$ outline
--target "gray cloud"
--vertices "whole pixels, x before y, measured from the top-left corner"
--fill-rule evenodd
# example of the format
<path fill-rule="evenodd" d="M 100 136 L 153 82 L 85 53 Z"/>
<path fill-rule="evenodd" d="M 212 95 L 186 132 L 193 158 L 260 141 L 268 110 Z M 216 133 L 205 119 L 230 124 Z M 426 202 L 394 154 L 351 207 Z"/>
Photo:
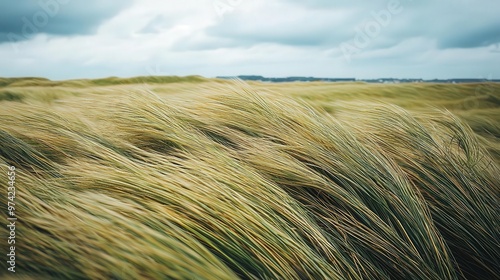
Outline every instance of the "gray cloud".
<path fill-rule="evenodd" d="M 54 0 L 20 1 L 0 0 L 0 42 L 28 40 L 36 34 L 42 33 L 58 35 L 71 35 L 90 34 L 94 33 L 100 24 L 105 20 L 109 19 L 131 3 L 131 0 L 119 1 L 110 1 L 88 0 L 84 1 L 72 0 Z"/>
<path fill-rule="evenodd" d="M 223 39 L 233 45 L 247 46 L 263 43 L 272 43 L 295 46 L 333 47 L 342 43 L 353 39 L 360 33 L 368 33 L 363 31 L 365 26 L 370 23 L 376 22 L 381 30 L 370 40 L 370 44 L 365 50 L 391 47 L 397 45 L 405 40 L 417 37 L 424 37 L 437 43 L 437 47 L 444 49 L 451 48 L 470 48 L 487 46 L 500 42 L 500 19 L 496 13 L 500 8 L 500 2 L 491 0 L 471 1 L 466 0 L 458 1 L 444 1 L 440 2 L 403 0 L 378 0 L 362 5 L 352 1 L 309 0 L 304 1 L 294 0 L 284 0 L 277 2 L 283 5 L 274 5 L 262 6 L 258 12 L 250 13 L 236 11 L 206 30 L 206 34 L 213 37 Z M 386 25 L 377 23 L 377 14 L 386 13 L 391 2 L 397 4 L 402 11 L 396 14 L 392 14 L 390 20 Z"/>
<path fill-rule="evenodd" d="M 333 13 L 327 10 L 306 10 L 292 9 L 288 11 L 280 11 L 281 7 L 278 6 L 273 9 L 264 9 L 262 13 L 240 14 L 236 13 L 228 16 L 221 22 L 206 29 L 205 31 L 208 36 L 225 40 L 231 44 L 246 47 L 257 44 L 272 43 L 291 46 L 306 47 L 317 47 L 328 45 L 337 44 L 350 37 L 348 30 L 337 28 L 341 21 L 344 20 L 352 24 L 354 19 L 348 17 L 349 13 L 348 11 Z"/>
<path fill-rule="evenodd" d="M 487 0 L 473 1 L 471 0 L 431 2 L 426 0 L 416 1 L 400 0 L 405 10 L 393 20 L 382 34 L 381 38 L 386 38 L 395 42 L 416 37 L 422 37 L 436 42 L 438 48 L 443 49 L 484 47 L 500 42 L 500 19 L 496 11 L 500 9 L 500 2 L 492 0 Z"/>
<path fill-rule="evenodd" d="M 500 22 L 498 23 L 494 23 L 487 26 L 482 27 L 473 29 L 469 29 L 465 27 L 461 27 L 457 26 L 457 29 L 462 28 L 457 33 L 450 34 L 439 40 L 439 48 L 468 48 L 483 47 L 492 45 L 500 42 Z"/>
<path fill-rule="evenodd" d="M 500 19 L 497 14 L 500 9 L 500 0 L 375 0 L 371 1 L 327 0 L 244 0 L 240 1 L 218 0 L 128 0 L 124 1 L 116 0 L 40 0 L 24 1 L 0 0 L 0 76 L 44 76 L 52 78 L 74 78 L 83 77 L 148 75 L 151 69 L 169 69 L 165 74 L 175 75 L 200 74 L 206 76 L 252 74 L 272 76 L 320 76 L 374 78 L 382 76 L 436 78 L 485 77 L 500 78 L 497 66 L 500 62 Z M 343 43 L 349 43 L 357 49 L 351 60 L 346 59 Z M 214 9 L 213 3 L 225 3 L 230 6 L 222 15 Z M 398 13 L 392 12 L 387 19 L 388 8 L 395 3 L 400 8 Z M 14 44 L 4 44 L 10 40 L 7 34 L 13 34 Z M 49 35 L 33 37 L 31 33 Z"/>

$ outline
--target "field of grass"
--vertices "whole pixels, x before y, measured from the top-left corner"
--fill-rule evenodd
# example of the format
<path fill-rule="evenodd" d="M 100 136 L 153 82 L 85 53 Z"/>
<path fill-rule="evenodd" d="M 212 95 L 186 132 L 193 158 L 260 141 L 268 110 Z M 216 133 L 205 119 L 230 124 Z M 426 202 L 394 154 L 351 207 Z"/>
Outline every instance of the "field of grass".
<path fill-rule="evenodd" d="M 0 182 L 5 186 L 8 181 L 8 166 L 16 167 L 16 277 L 25 279 L 494 279 L 500 275 L 500 84 L 414 84 L 300 83 L 274 84 L 218 80 L 193 77 L 141 77 L 129 79 L 112 78 L 95 80 L 52 81 L 38 78 L 0 79 Z M 5 267 L 9 229 L 0 227 L 2 259 Z M 0 198 L 3 216 L 7 216 L 7 191 Z M 4 268 L 0 273 L 2 279 L 13 276 Z"/>

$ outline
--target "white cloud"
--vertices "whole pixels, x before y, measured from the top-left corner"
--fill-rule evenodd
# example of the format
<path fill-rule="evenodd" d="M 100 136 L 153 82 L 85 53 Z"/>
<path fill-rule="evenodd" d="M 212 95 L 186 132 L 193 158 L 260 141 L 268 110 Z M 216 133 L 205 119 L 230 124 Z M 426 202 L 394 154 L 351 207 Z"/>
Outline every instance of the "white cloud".
<path fill-rule="evenodd" d="M 304 1 L 194 0 L 176 1 L 145 0 L 140 1 L 105 20 L 94 33 L 85 35 L 55 35 L 39 34 L 27 41 L 0 44 L 0 76 L 42 76 L 54 79 L 89 77 L 146 75 L 152 74 L 173 75 L 201 74 L 206 76 L 250 74 L 274 76 L 316 76 L 369 78 L 388 77 L 420 77 L 424 78 L 485 77 L 500 78 L 496 65 L 500 63 L 499 37 L 488 31 L 498 22 L 492 11 L 495 4 L 489 0 L 482 0 L 480 5 L 454 3 L 454 13 L 444 13 L 447 3 L 401 0 L 404 11 L 392 17 L 391 22 L 383 28 L 347 62 L 339 45 L 356 37 L 356 28 L 373 19 L 373 13 L 386 9 L 388 1 L 374 1 L 368 6 L 360 6 L 347 1 Z M 222 14 L 215 9 L 214 3 L 231 5 Z M 468 19 L 468 13 L 476 17 Z M 478 18 L 481 11 L 486 15 Z"/>

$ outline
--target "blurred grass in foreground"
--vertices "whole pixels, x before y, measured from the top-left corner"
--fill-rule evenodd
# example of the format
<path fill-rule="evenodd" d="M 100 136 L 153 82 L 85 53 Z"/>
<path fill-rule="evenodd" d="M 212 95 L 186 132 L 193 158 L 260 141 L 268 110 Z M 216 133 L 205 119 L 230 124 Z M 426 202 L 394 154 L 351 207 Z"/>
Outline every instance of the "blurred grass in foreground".
<path fill-rule="evenodd" d="M 320 83 L 265 84 L 203 79 L 199 77 L 140 77 L 129 79 L 78 80 L 57 82 L 41 79 L 0 79 L 0 181 L 7 182 L 7 165 L 15 165 L 17 173 L 17 267 L 18 273 L 37 279 L 239 279 L 493 279 L 500 274 L 499 228 L 500 84 L 437 85 L 429 84 L 373 85 L 357 83 L 334 84 Z M 0 233 L 6 238 L 9 229 L 2 227 Z M 0 196 L 2 205 L 6 205 L 6 196 Z M 8 252 L 5 241 L 1 250 Z"/>

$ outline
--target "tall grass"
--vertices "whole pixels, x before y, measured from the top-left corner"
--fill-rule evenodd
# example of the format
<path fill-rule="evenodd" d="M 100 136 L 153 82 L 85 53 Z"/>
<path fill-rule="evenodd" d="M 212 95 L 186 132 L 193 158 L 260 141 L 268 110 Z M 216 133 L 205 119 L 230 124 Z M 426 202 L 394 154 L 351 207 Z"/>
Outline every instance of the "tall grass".
<path fill-rule="evenodd" d="M 442 109 L 424 113 L 414 113 L 395 105 L 360 101 L 352 102 L 314 99 L 305 101 L 289 95 L 260 91 L 261 86 L 232 83 L 232 87 L 204 83 L 179 93 L 159 94 L 142 90 L 127 91 L 122 86 L 103 94 L 82 94 L 48 103 L 28 98 L 22 102 L 4 101 L 5 109 L 0 112 L 0 151 L 1 181 L 7 182 L 7 164 L 17 167 L 18 239 L 18 272 L 35 278 L 80 279 L 462 279 L 492 279 L 500 274 L 499 167 L 478 135 L 462 120 Z M 9 234 L 4 226 L 0 231 L 4 237 Z M 6 204 L 6 196 L 0 196 L 2 205 Z"/>

